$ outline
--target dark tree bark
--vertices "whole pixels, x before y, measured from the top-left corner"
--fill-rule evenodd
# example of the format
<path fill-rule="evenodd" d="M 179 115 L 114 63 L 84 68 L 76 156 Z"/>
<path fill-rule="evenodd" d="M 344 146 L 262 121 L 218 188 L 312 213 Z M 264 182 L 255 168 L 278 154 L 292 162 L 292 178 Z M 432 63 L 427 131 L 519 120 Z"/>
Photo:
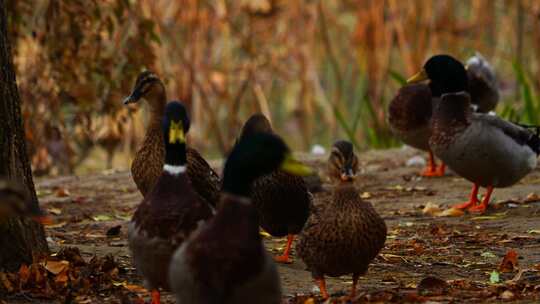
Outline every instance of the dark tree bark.
<path fill-rule="evenodd" d="M 11 53 L 11 48 L 7 34 L 7 21 L 6 0 L 0 0 L 0 175 L 20 182 L 26 186 L 31 197 L 30 208 L 35 209 L 38 205 L 29 161 L 26 151 L 26 145 L 24 135 L 24 129 L 21 116 L 20 100 Z M 34 255 L 48 252 L 48 249 L 43 227 L 38 223 L 28 218 L 15 218 L 0 223 L 0 270 L 16 270 L 23 263 L 27 264 L 31 263 Z"/>

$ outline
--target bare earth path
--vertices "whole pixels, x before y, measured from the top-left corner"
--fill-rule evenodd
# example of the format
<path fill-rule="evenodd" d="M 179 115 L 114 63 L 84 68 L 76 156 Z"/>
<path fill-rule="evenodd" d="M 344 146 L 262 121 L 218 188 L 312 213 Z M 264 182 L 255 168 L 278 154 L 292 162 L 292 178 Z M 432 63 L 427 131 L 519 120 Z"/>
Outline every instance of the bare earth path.
<path fill-rule="evenodd" d="M 514 187 L 496 190 L 489 210 L 484 216 L 466 214 L 458 217 L 435 217 L 421 212 L 429 201 L 446 209 L 449 205 L 463 201 L 468 197 L 471 184 L 450 173 L 446 177 L 427 179 L 417 177 L 418 167 L 405 167 L 406 160 L 419 153 L 409 149 L 364 152 L 360 156 L 363 171 L 356 184 L 386 221 L 389 233 L 385 249 L 372 265 L 367 275 L 360 280 L 358 301 L 411 302 L 431 300 L 440 302 L 493 301 L 533 302 L 540 299 L 540 199 L 534 194 L 540 194 L 540 169 L 535 171 Z M 46 229 L 53 252 L 64 246 L 78 246 L 86 260 L 95 255 L 102 256 L 112 253 L 125 271 L 122 276 L 126 284 L 140 285 L 142 281 L 131 266 L 126 239 L 126 224 L 141 198 L 128 172 L 113 172 L 85 176 L 38 179 L 37 187 L 42 206 L 56 215 L 57 225 Z M 311 277 L 300 260 L 295 259 L 294 264 L 279 266 L 287 303 L 304 303 L 309 295 L 313 293 Z M 514 249 L 519 256 L 517 266 L 506 273 L 500 273 L 499 285 L 491 273 L 498 270 L 504 255 Z M 327 284 L 335 299 L 347 292 L 351 282 L 350 277 L 330 278 Z M 285 243 L 284 239 L 265 238 L 268 250 L 278 252 Z M 307 156 L 306 161 L 320 169 L 324 169 L 324 159 Z M 105 295 L 98 301 L 105 303 L 121 303 L 114 295 Z M 120 235 L 107 237 L 106 231 L 120 225 Z M 419 283 L 428 276 L 440 278 L 448 283 L 436 281 Z M 172 297 L 166 294 L 163 303 L 174 303 Z M 10 298 L 16 303 L 26 302 L 19 298 Z"/>

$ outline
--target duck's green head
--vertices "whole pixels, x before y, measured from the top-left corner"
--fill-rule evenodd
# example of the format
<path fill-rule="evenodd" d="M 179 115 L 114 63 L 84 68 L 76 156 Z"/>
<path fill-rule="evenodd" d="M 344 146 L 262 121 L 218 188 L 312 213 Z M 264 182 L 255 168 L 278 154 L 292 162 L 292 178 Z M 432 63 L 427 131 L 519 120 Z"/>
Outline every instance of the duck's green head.
<path fill-rule="evenodd" d="M 164 93 L 164 89 L 163 84 L 157 75 L 150 71 L 145 71 L 140 73 L 136 81 L 132 91 L 130 95 L 124 99 L 123 103 L 126 105 L 131 103 L 135 103 L 139 101 L 143 97 L 149 98 L 149 100 L 153 100 L 156 95 Z"/>
<path fill-rule="evenodd" d="M 430 79 L 430 86 L 433 96 L 440 97 L 442 94 L 459 92 L 468 90 L 468 79 L 466 69 L 462 63 L 449 55 L 434 55 L 424 65 L 422 70 L 407 80 L 408 83 L 415 83 Z"/>
<path fill-rule="evenodd" d="M 350 182 L 355 180 L 358 170 L 359 164 L 357 156 L 354 152 L 354 148 L 351 142 L 343 140 L 338 140 L 340 141 L 336 141 L 332 147 L 331 153 L 328 160 L 328 174 L 331 179 L 335 181 Z"/>
<path fill-rule="evenodd" d="M 247 120 L 242 128 L 240 138 L 244 138 L 258 133 L 273 133 L 273 131 L 270 122 L 264 115 L 260 113 L 254 114 Z"/>
<path fill-rule="evenodd" d="M 231 152 L 224 166 L 223 191 L 242 196 L 249 196 L 250 188 L 253 181 L 258 178 L 279 169 L 294 175 L 303 176 L 311 174 L 311 169 L 293 158 L 288 147 L 281 138 L 275 135 L 267 133 L 257 133 L 240 139 Z"/>
<path fill-rule="evenodd" d="M 190 127 L 190 122 L 187 110 L 183 104 L 177 101 L 172 101 L 166 105 L 162 126 L 166 152 L 166 156 L 165 163 L 172 166 L 178 166 L 185 165 L 186 161 L 186 135 Z"/>

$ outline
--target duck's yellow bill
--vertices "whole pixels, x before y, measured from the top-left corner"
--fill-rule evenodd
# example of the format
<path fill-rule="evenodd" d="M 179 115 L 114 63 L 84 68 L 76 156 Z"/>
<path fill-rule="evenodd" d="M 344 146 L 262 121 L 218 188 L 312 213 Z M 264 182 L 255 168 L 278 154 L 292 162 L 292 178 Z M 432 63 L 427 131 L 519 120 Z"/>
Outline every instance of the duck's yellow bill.
<path fill-rule="evenodd" d="M 424 68 L 422 70 L 408 79 L 407 78 L 407 82 L 408 84 L 417 83 L 428 79 L 428 76 Z"/>
<path fill-rule="evenodd" d="M 185 134 L 183 130 L 183 126 L 181 121 L 177 122 L 172 121 L 170 122 L 169 133 L 169 144 L 170 144 L 181 143 L 179 144 L 185 143 Z"/>
<path fill-rule="evenodd" d="M 314 172 L 313 171 L 309 166 L 305 165 L 292 157 L 291 155 L 288 155 L 282 163 L 280 169 L 291 174 L 299 176 L 306 176 L 310 175 Z"/>

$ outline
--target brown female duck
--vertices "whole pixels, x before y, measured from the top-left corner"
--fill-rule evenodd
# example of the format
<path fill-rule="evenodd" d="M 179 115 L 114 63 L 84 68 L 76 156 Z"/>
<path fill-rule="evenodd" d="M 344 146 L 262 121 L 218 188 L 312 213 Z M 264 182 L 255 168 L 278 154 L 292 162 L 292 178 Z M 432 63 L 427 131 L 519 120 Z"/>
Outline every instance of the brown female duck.
<path fill-rule="evenodd" d="M 241 304 L 253 303 L 264 304 L 275 304 L 282 303 L 279 275 L 275 264 L 264 248 L 259 231 L 258 216 L 250 198 L 251 186 L 254 180 L 279 168 L 294 174 L 306 174 L 310 171 L 306 167 L 291 159 L 289 149 L 281 139 L 272 134 L 255 134 L 239 141 L 233 149 L 225 164 L 223 176 L 223 193 L 215 217 L 195 232 L 174 254 L 169 273 L 170 281 L 178 303 L 201 304 L 206 303 Z"/>
<path fill-rule="evenodd" d="M 329 177 L 337 182 L 331 198 L 323 203 L 320 210 L 314 211 L 299 237 L 297 248 L 298 255 L 305 263 L 318 284 L 323 297 L 328 299 L 324 276 L 339 276 L 352 273 L 353 283 L 351 294 L 352 299 L 355 295 L 358 278 L 366 272 L 370 263 L 383 247 L 386 239 L 387 229 L 384 221 L 378 214 L 370 203 L 363 201 L 354 185 L 354 181 L 358 168 L 358 162 L 351 143 L 346 141 L 339 141 L 334 144 L 328 162 Z"/>
<path fill-rule="evenodd" d="M 253 185 L 251 195 L 254 205 L 258 211 L 260 224 L 263 229 L 273 236 L 280 237 L 287 236 L 287 243 L 284 251 L 282 255 L 275 257 L 276 262 L 291 263 L 290 252 L 295 235 L 301 231 L 309 215 L 311 203 L 311 195 L 303 178 L 278 169 L 269 174 L 262 176 L 255 181 Z M 273 133 L 270 123 L 264 115 L 260 114 L 254 114 L 247 121 L 243 127 L 240 137 L 242 139 L 254 134 L 263 133 Z"/>
<path fill-rule="evenodd" d="M 145 197 L 136 210 L 129 227 L 128 240 L 135 266 L 145 279 L 145 284 L 152 292 L 152 304 L 159 303 L 159 288 L 169 290 L 169 285 L 167 273 L 172 254 L 199 224 L 212 216 L 212 206 L 199 198 L 186 173 L 186 154 L 185 133 L 188 123 L 186 110 L 182 104 L 176 102 L 172 102 L 167 105 L 163 126 L 162 134 L 165 144 L 165 159 L 162 171 L 154 187 Z"/>
<path fill-rule="evenodd" d="M 136 154 L 132 164 L 131 170 L 133 178 L 140 192 L 145 196 L 152 188 L 161 174 L 164 161 L 165 151 L 165 147 L 161 129 L 163 114 L 167 100 L 164 86 L 161 80 L 152 72 L 146 71 L 139 75 L 136 82 L 132 93 L 124 100 L 124 104 L 134 103 L 144 97 L 148 101 L 150 108 L 150 120 L 144 140 L 142 145 Z M 214 206 L 219 199 L 220 178 L 199 153 L 194 149 L 187 147 L 187 174 L 196 191 L 205 201 Z M 184 131 L 187 135 L 190 125 L 188 118 L 186 127 Z"/>

